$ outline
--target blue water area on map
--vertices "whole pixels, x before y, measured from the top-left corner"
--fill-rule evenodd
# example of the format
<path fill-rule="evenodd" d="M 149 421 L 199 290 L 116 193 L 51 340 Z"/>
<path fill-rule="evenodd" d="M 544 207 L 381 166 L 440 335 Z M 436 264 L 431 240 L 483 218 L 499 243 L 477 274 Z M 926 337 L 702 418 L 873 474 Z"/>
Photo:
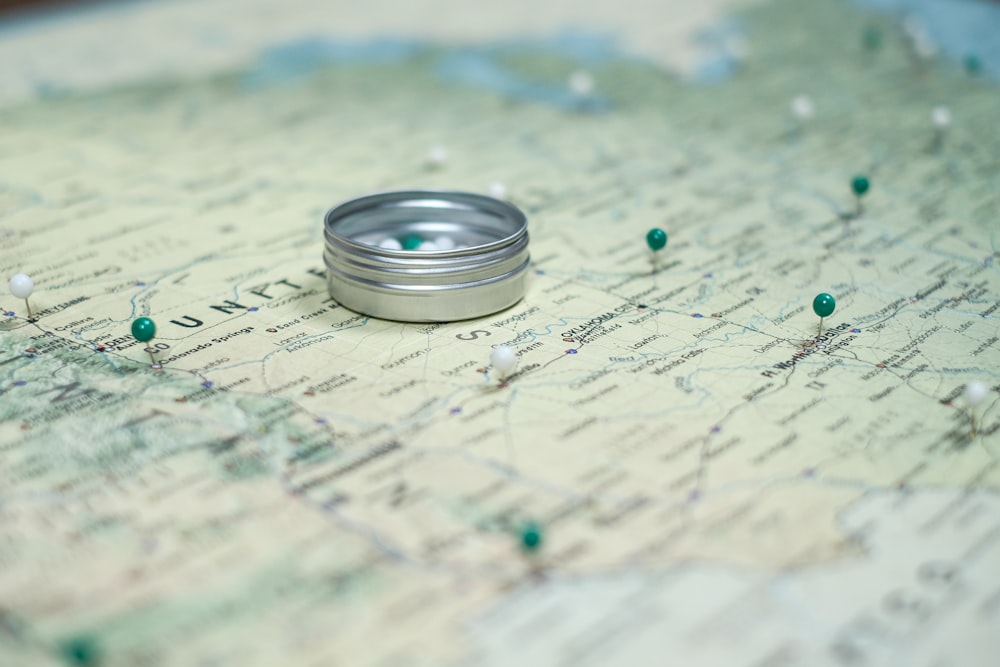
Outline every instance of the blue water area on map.
<path fill-rule="evenodd" d="M 738 49 L 734 49 L 734 45 L 746 42 L 745 28 L 742 23 L 736 20 L 725 20 L 706 30 L 699 33 L 696 39 L 697 43 L 707 50 L 708 54 L 701 62 L 693 78 L 695 83 L 712 84 L 724 83 L 736 75 L 741 67 L 742 62 Z"/>
<path fill-rule="evenodd" d="M 385 39 L 354 41 L 322 37 L 312 37 L 283 44 L 264 51 L 245 79 L 246 86 L 254 87 L 299 80 L 330 64 L 386 64 L 399 63 L 421 54 L 438 53 L 431 64 L 432 72 L 444 82 L 486 89 L 514 99 L 535 102 L 568 109 L 604 110 L 610 103 L 598 92 L 584 96 L 573 94 L 565 81 L 555 82 L 527 77 L 504 63 L 510 56 L 528 54 L 553 54 L 561 56 L 583 67 L 593 67 L 622 58 L 615 42 L 607 37 L 577 32 L 567 32 L 543 41 L 510 40 L 487 46 L 456 47 L 432 51 L 432 45 L 413 40 Z"/>
<path fill-rule="evenodd" d="M 321 68 L 330 64 L 388 64 L 399 63 L 414 57 L 424 49 L 416 42 L 389 38 L 365 40 L 334 39 L 318 36 L 312 36 L 302 39 L 284 43 L 263 51 L 244 82 L 250 87 L 293 81 L 308 77 Z"/>
<path fill-rule="evenodd" d="M 1000 3 L 983 0 L 851 0 L 857 5 L 869 10 L 913 17 L 922 23 L 928 35 L 947 58 L 961 60 L 970 55 L 976 55 L 981 62 L 984 73 L 1000 81 Z"/>

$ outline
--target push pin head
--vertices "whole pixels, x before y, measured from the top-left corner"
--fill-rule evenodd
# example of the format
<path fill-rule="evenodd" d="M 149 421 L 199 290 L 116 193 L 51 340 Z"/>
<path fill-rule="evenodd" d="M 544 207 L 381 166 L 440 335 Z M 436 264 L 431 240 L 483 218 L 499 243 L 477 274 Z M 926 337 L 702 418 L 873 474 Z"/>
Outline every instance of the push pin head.
<path fill-rule="evenodd" d="M 585 70 L 576 70 L 569 75 L 568 82 L 568 86 L 570 90 L 576 97 L 581 98 L 590 96 L 594 91 L 595 87 L 595 83 L 591 74 Z"/>
<path fill-rule="evenodd" d="M 963 394 L 964 401 L 971 406 L 977 406 L 984 403 L 989 393 L 989 387 L 982 381 L 975 380 L 966 384 Z"/>
<path fill-rule="evenodd" d="M 978 75 L 982 69 L 982 62 L 977 54 L 967 54 L 963 60 L 963 65 L 966 73 L 972 76 Z"/>
<path fill-rule="evenodd" d="M 815 106 L 813 101 L 808 95 L 798 95 L 790 102 L 790 110 L 792 115 L 797 121 L 802 122 L 811 119 L 815 114 Z"/>
<path fill-rule="evenodd" d="M 492 349 L 490 357 L 490 363 L 493 368 L 496 369 L 502 380 L 510 375 L 515 369 L 518 362 L 518 358 L 514 349 L 507 345 L 499 345 Z"/>
<path fill-rule="evenodd" d="M 9 282 L 9 288 L 11 293 L 15 298 L 24 299 L 28 315 L 28 319 L 32 320 L 32 315 L 28 299 L 32 293 L 34 287 L 33 280 L 26 274 L 20 273 L 13 276 Z"/>
<path fill-rule="evenodd" d="M 495 181 L 490 184 L 488 191 L 490 196 L 502 200 L 507 198 L 508 191 L 506 186 L 503 182 Z"/>
<path fill-rule="evenodd" d="M 540 525 L 534 522 L 527 522 L 520 527 L 519 534 L 519 540 L 521 549 L 526 553 L 531 554 L 537 553 L 543 545 L 544 537 L 543 531 Z"/>
<path fill-rule="evenodd" d="M 931 117 L 934 127 L 939 130 L 945 130 L 951 126 L 952 122 L 952 115 L 949 108 L 945 106 L 937 106 L 932 110 Z"/>
<path fill-rule="evenodd" d="M 667 245 L 668 237 L 667 233 L 663 230 L 659 228 L 653 228 L 647 233 L 646 238 L 647 244 L 652 251 L 656 252 L 663 249 Z"/>
<path fill-rule="evenodd" d="M 448 160 L 448 151 L 444 146 L 438 145 L 434 145 L 429 148 L 425 161 L 425 164 L 428 169 L 434 170 L 442 168 Z"/>
<path fill-rule="evenodd" d="M 862 34 L 862 44 L 865 50 L 869 52 L 876 52 L 882 47 L 882 33 L 880 29 L 873 25 L 871 25 L 866 27 Z"/>

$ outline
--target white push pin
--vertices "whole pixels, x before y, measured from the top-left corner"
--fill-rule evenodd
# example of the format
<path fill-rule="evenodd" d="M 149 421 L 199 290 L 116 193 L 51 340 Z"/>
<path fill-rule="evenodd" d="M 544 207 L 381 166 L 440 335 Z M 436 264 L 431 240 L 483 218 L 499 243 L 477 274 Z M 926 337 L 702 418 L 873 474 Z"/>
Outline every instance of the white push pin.
<path fill-rule="evenodd" d="M 507 198 L 507 188 L 505 184 L 499 181 L 495 181 L 489 185 L 488 191 L 491 197 L 502 200 Z"/>
<path fill-rule="evenodd" d="M 591 74 L 584 70 L 576 70 L 571 73 L 567 80 L 567 84 L 571 92 L 578 97 L 588 97 L 593 93 L 595 86 L 595 82 Z"/>
<path fill-rule="evenodd" d="M 801 122 L 806 121 L 814 117 L 815 113 L 815 106 L 813 101 L 808 95 L 798 95 L 791 100 L 790 109 L 792 115 L 796 121 Z"/>
<path fill-rule="evenodd" d="M 945 106 L 937 106 L 932 111 L 931 117 L 934 127 L 940 130 L 945 130 L 951 126 L 952 122 L 952 115 L 949 108 Z"/>
<path fill-rule="evenodd" d="M 966 384 L 963 394 L 963 398 L 965 402 L 969 407 L 970 413 L 970 419 L 972 423 L 972 436 L 976 435 L 978 428 L 977 407 L 985 402 L 989 394 L 989 387 L 982 381 L 975 380 Z"/>
<path fill-rule="evenodd" d="M 31 277 L 26 274 L 21 273 L 13 276 L 9 282 L 9 287 L 12 294 L 15 298 L 24 299 L 29 320 L 33 319 L 30 306 L 28 299 L 32 293 L 34 285 Z"/>
<path fill-rule="evenodd" d="M 426 158 L 426 166 L 431 169 L 437 169 L 443 167 L 448 159 L 448 152 L 442 145 L 432 145 L 428 151 Z"/>
<path fill-rule="evenodd" d="M 444 235 L 436 236 L 433 242 L 439 250 L 445 251 L 454 249 L 456 244 L 451 236 Z"/>
<path fill-rule="evenodd" d="M 401 243 L 397 238 L 391 237 L 387 237 L 378 243 L 378 247 L 389 250 L 402 250 L 403 247 Z"/>
<path fill-rule="evenodd" d="M 934 149 L 940 149 L 943 143 L 945 135 L 952 124 L 952 115 L 949 108 L 945 106 L 937 106 L 932 110 L 931 119 L 935 131 L 934 138 Z"/>
<path fill-rule="evenodd" d="M 429 240 L 425 240 L 420 243 L 417 249 L 421 251 L 436 251 L 440 249 L 435 241 Z"/>
<path fill-rule="evenodd" d="M 499 373 L 502 380 L 511 374 L 517 366 L 518 360 L 517 354 L 512 347 L 505 345 L 499 345 L 493 348 L 490 357 L 491 366 Z"/>

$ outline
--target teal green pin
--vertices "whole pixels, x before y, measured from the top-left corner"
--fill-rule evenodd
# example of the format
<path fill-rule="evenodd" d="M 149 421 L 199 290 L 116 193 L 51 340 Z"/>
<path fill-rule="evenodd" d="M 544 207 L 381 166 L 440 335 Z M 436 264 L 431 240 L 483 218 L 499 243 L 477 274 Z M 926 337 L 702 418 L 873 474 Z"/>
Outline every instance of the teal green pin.
<path fill-rule="evenodd" d="M 663 249 L 666 245 L 668 240 L 668 236 L 666 232 L 659 228 L 654 228 L 649 230 L 646 236 L 646 243 L 653 252 L 657 252 Z"/>
<path fill-rule="evenodd" d="M 982 63 L 978 55 L 971 53 L 965 56 L 963 63 L 966 73 L 972 76 L 978 75 L 982 69 Z"/>
<path fill-rule="evenodd" d="M 867 176 L 859 175 L 853 178 L 851 182 L 851 188 L 856 200 L 856 210 L 855 215 L 859 216 L 863 213 L 862 204 L 862 198 L 867 194 L 870 189 L 870 182 Z"/>
<path fill-rule="evenodd" d="M 155 338 L 156 326 L 152 319 L 145 317 L 139 317 L 132 322 L 131 328 L 131 332 L 134 338 L 140 342 L 147 343 Z M 156 365 L 152 347 L 147 347 L 146 350 L 149 354 L 153 365 Z"/>
<path fill-rule="evenodd" d="M 526 553 L 533 554 L 540 550 L 542 546 L 544 538 L 543 528 L 535 522 L 527 522 L 519 528 L 518 538 L 521 549 Z"/>
<path fill-rule="evenodd" d="M 409 235 L 404 237 L 401 242 L 403 249 L 408 250 L 415 250 L 419 248 L 423 240 L 420 236 L 416 235 Z"/>
<path fill-rule="evenodd" d="M 831 294 L 825 293 L 820 293 L 814 298 L 813 305 L 813 309 L 815 314 L 820 317 L 819 330 L 819 336 L 822 336 L 823 319 L 833 314 L 836 304 L 835 298 Z"/>
<path fill-rule="evenodd" d="M 869 52 L 876 52 L 882 47 L 882 33 L 880 29 L 873 25 L 871 25 L 866 27 L 862 34 L 862 43 L 865 50 Z"/>
<path fill-rule="evenodd" d="M 657 268 L 657 261 L 659 252 L 666 246 L 668 240 L 668 236 L 666 232 L 659 228 L 651 228 L 646 235 L 646 242 L 648 246 L 653 253 L 653 257 L 654 273 Z"/>
<path fill-rule="evenodd" d="M 101 654 L 97 643 L 93 638 L 85 636 L 80 636 L 68 639 L 62 642 L 59 646 L 59 655 L 67 665 L 93 667 L 101 663 Z"/>

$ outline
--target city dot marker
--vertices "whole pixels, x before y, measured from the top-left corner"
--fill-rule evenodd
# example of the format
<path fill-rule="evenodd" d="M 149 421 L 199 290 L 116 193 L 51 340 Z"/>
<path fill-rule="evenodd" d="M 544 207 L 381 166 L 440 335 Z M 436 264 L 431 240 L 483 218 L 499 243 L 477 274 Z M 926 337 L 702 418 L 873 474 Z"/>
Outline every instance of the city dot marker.
<path fill-rule="evenodd" d="M 855 196 L 856 206 L 855 217 L 859 216 L 863 213 L 862 203 L 862 199 L 864 196 L 870 189 L 870 181 L 865 175 L 858 175 L 853 178 L 851 182 L 851 189 Z"/>
<path fill-rule="evenodd" d="M 835 299 L 831 294 L 825 293 L 819 293 L 814 299 L 813 306 L 814 313 L 820 318 L 818 336 L 822 336 L 823 319 L 833 314 L 836 304 Z"/>
<path fill-rule="evenodd" d="M 516 352 L 512 347 L 505 345 L 499 345 L 492 349 L 490 357 L 490 365 L 497 370 L 500 375 L 501 379 L 505 378 L 513 372 L 517 365 L 518 359 Z"/>
<path fill-rule="evenodd" d="M 134 338 L 140 342 L 147 343 L 155 338 L 156 326 L 152 319 L 145 317 L 139 317 L 132 322 L 131 328 L 131 332 Z M 145 349 L 149 353 L 152 365 L 156 367 L 156 362 L 153 354 L 153 350 L 150 346 Z"/>
<path fill-rule="evenodd" d="M 407 250 L 415 250 L 419 248 L 423 242 L 422 238 L 416 235 L 409 235 L 402 240 L 402 249 Z"/>
<path fill-rule="evenodd" d="M 11 293 L 15 298 L 24 299 L 28 316 L 28 320 L 32 320 L 32 315 L 30 305 L 28 298 L 32 294 L 34 286 L 33 281 L 27 274 L 20 273 L 14 275 L 9 282 L 9 288 Z"/>

